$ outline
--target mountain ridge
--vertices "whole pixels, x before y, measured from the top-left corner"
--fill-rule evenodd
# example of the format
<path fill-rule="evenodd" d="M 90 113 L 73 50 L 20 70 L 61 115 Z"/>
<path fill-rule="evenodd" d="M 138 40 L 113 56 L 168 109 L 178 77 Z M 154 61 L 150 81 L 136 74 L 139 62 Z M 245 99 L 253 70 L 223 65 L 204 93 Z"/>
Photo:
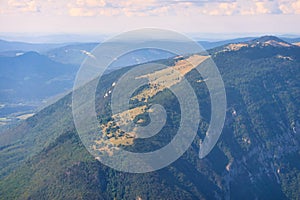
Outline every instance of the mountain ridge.
<path fill-rule="evenodd" d="M 79 139 L 72 121 L 71 104 L 71 93 L 67 96 L 25 121 L 27 128 L 20 127 L 14 132 L 20 134 L 24 142 L 17 144 L 13 143 L 7 147 L 3 147 L 4 141 L 0 136 L 1 145 L 0 158 L 3 164 L 8 163 L 12 164 L 14 159 L 21 159 L 19 164 L 15 168 L 14 174 L 7 171 L 0 183 L 0 198 L 11 197 L 22 199 L 27 198 L 39 198 L 43 197 L 59 199 L 67 198 L 124 199 L 155 199 L 159 198 L 164 199 L 266 199 L 272 198 L 287 199 L 296 199 L 300 193 L 299 187 L 300 179 L 300 141 L 299 122 L 300 98 L 299 89 L 300 69 L 299 48 L 261 46 L 263 48 L 242 48 L 238 50 L 219 53 L 212 56 L 223 78 L 227 92 L 228 108 L 225 125 L 221 137 L 211 153 L 201 161 L 198 157 L 199 142 L 205 135 L 210 116 L 209 92 L 194 69 L 185 76 L 191 84 L 199 100 L 203 117 L 195 140 L 186 153 L 178 160 L 171 165 L 155 172 L 144 174 L 131 174 L 118 172 L 103 165 L 88 154 Z M 113 82 L 130 68 L 125 68 L 106 75 L 101 82 L 107 87 L 100 90 L 97 96 L 101 100 L 96 110 L 100 113 L 108 113 L 107 108 L 108 99 L 102 101 L 104 94 L 110 89 Z M 170 112 L 179 108 L 173 95 L 165 91 L 156 96 L 158 101 L 167 107 Z M 168 120 L 163 141 L 152 141 L 158 143 L 165 141 L 177 129 L 171 129 L 178 121 L 175 111 Z M 27 146 L 36 148 L 35 152 L 33 157 L 25 154 L 20 155 L 21 150 Z M 279 53 L 294 59 L 291 60 L 277 57 Z M 147 143 L 136 141 L 136 145 L 145 147 Z M 9 131 L 5 135 L 9 138 L 13 131 Z M 174 63 L 171 58 L 167 63 Z M 104 120 L 103 115 L 98 117 Z"/>
<path fill-rule="evenodd" d="M 248 52 L 249 54 L 252 50 L 255 51 L 255 48 L 262 48 L 264 51 L 264 55 L 269 52 L 271 54 L 280 49 L 281 49 L 282 52 L 286 51 L 286 48 L 292 48 L 296 50 L 294 51 L 299 51 L 299 46 L 289 43 L 277 37 L 273 36 L 263 36 L 258 38 L 243 42 L 233 43 L 214 48 L 208 51 L 212 54 L 216 54 L 224 52 L 237 51 L 241 50 L 246 51 L 250 51 Z M 300 55 L 295 54 L 296 58 Z"/>

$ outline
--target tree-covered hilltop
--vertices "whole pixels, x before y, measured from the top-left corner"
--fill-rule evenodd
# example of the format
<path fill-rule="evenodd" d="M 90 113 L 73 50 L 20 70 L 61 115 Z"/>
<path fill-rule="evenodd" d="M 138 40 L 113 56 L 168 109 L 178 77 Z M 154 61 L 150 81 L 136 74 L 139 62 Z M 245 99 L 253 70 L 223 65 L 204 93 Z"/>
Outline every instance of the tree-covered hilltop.
<path fill-rule="evenodd" d="M 0 135 L 0 162 L 1 168 L 0 199 L 189 199 L 299 199 L 300 193 L 300 84 L 300 48 L 292 45 L 278 45 L 279 40 L 273 37 L 252 40 L 248 46 L 226 46 L 209 51 L 219 69 L 225 83 L 228 105 L 225 125 L 221 136 L 217 144 L 209 155 L 203 159 L 198 158 L 200 138 L 204 138 L 211 115 L 209 93 L 204 81 L 206 77 L 201 77 L 195 69 L 185 75 L 198 97 L 201 116 L 198 134 L 188 151 L 178 160 L 166 168 L 153 172 L 142 174 L 134 174 L 119 172 L 103 165 L 89 154 L 81 142 L 76 132 L 72 118 L 71 93 L 67 96 L 41 111 L 18 126 Z M 152 97 L 147 103 L 160 103 L 167 109 L 167 123 L 160 133 L 148 140 L 133 139 L 133 144 L 122 146 L 133 151 L 147 151 L 159 148 L 169 142 L 176 133 L 180 119 L 180 108 L 175 96 L 167 88 Z M 104 76 L 98 89 L 96 108 L 100 123 L 107 123 L 111 117 L 109 98 L 103 98 L 114 82 L 132 67 L 127 67 Z M 172 66 L 177 60 L 168 59 L 159 62 Z M 145 114 L 136 119 L 147 123 L 148 116 Z M 142 105 L 142 101 L 131 101 L 133 107 Z M 263 45 L 254 45 L 258 41 Z"/>

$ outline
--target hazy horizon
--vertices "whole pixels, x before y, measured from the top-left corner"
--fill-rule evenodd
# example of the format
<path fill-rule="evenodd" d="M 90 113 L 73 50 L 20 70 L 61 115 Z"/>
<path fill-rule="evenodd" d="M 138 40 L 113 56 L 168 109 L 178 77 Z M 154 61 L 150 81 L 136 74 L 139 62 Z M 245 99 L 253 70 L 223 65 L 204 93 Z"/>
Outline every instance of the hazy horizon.
<path fill-rule="evenodd" d="M 52 34 L 50 33 L 0 33 L 0 40 L 15 42 L 36 43 L 78 43 L 101 42 L 112 37 L 118 33 L 104 34 L 100 34 L 102 33 L 96 34 L 97 33 L 91 34 L 69 33 Z M 300 38 L 300 34 L 292 33 L 280 34 L 282 33 L 183 33 L 187 36 L 197 41 L 203 41 L 214 42 L 233 39 L 242 38 L 255 37 L 259 37 L 268 35 L 272 35 L 277 37 L 294 38 Z"/>
<path fill-rule="evenodd" d="M 11 40 L 19 40 L 27 42 L 80 42 L 81 38 L 83 42 L 101 40 L 112 37 L 117 34 L 136 29 L 145 28 L 159 28 L 167 29 L 185 34 L 190 37 L 197 40 L 219 40 L 253 36 L 272 35 L 280 36 L 288 34 L 300 36 L 300 0 L 253 0 L 249 1 L 235 0 L 215 0 L 211 1 L 203 0 L 198 1 L 190 0 L 185 1 L 173 0 L 165 0 L 161 1 L 155 0 L 142 1 L 138 0 L 119 1 L 119 0 L 76 0 L 71 1 L 61 0 L 49 0 L 45 1 L 37 0 L 10 0 L 0 2 L 0 38 Z M 66 34 L 71 37 L 65 38 L 61 37 Z M 51 38 L 45 38 L 51 35 Z"/>

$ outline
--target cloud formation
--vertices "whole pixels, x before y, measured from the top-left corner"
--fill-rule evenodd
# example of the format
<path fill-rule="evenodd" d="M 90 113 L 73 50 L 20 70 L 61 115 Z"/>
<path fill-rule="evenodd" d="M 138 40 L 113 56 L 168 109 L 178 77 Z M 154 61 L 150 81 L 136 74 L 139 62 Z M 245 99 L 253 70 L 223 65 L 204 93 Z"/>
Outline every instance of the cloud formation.
<path fill-rule="evenodd" d="M 17 12 L 39 12 L 39 8 L 35 0 L 20 0 L 22 1 L 16 0 L 8 0 L 7 3 L 8 11 L 12 11 L 15 10 Z"/>
<path fill-rule="evenodd" d="M 275 1 L 267 0 L 254 0 L 250 1 L 238 0 L 215 0 L 211 1 L 205 0 L 200 1 L 186 0 L 129 0 L 125 1 L 119 0 L 103 0 L 99 1 L 93 0 L 78 0 L 73 4 L 69 4 L 70 14 L 73 16 L 88 16 L 105 15 L 110 16 L 114 15 L 137 16 L 156 16 L 177 14 L 186 15 L 248 15 L 275 14 L 299 14 L 300 0 L 279 0 Z M 78 12 L 73 12 L 75 10 Z"/>
<path fill-rule="evenodd" d="M 132 16 L 165 16 L 170 15 L 183 16 L 198 15 L 221 16 L 244 15 L 257 15 L 280 14 L 300 14 L 300 0 L 251 0 L 247 1 L 243 0 L 125 0 L 67 0 L 10 0 L 5 3 L 0 3 L 2 13 L 13 13 L 17 14 L 24 13 L 28 13 L 45 12 L 59 15 L 80 16 Z"/>

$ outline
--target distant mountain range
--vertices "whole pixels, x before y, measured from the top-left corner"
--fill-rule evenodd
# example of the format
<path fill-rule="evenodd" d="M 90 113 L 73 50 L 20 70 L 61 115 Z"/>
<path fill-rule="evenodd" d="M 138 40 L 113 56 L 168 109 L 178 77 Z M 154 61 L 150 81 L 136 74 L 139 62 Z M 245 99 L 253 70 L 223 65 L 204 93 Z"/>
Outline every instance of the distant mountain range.
<path fill-rule="evenodd" d="M 19 51 L 25 52 L 28 51 L 45 52 L 51 49 L 61 47 L 67 45 L 63 43 L 59 44 L 51 44 L 53 43 L 47 44 L 40 44 L 20 42 L 10 41 L 0 40 L 0 52 Z"/>
<path fill-rule="evenodd" d="M 0 73 L 1 79 L 0 90 L 1 94 L 0 101 L 2 102 L 4 101 L 15 100 L 20 102 L 25 101 L 33 101 L 42 100 L 50 96 L 55 95 L 71 88 L 74 77 L 78 69 L 78 66 L 68 65 L 62 64 L 51 60 L 47 57 L 39 54 L 35 52 L 27 52 L 21 55 L 13 57 L 0 57 Z"/>
<path fill-rule="evenodd" d="M 42 105 L 42 101 L 53 97 L 71 89 L 75 75 L 79 67 L 85 58 L 90 55 L 92 51 L 99 43 L 79 43 L 45 44 L 39 44 L 19 42 L 12 42 L 0 40 L 0 69 L 1 73 L 0 98 L 0 103 L 2 106 L 0 109 L 0 116 L 5 117 L 10 114 L 12 114 L 19 110 L 26 111 L 31 111 Z M 171 53 L 152 49 L 146 49 L 137 51 L 122 56 L 114 61 L 110 69 L 118 69 L 127 66 L 144 63 L 151 61 L 169 58 L 175 56 Z M 222 51 L 238 49 L 242 46 L 248 45 L 248 41 L 256 40 L 249 37 L 215 42 L 198 41 L 205 49 L 214 49 L 211 51 Z M 295 43 L 300 42 L 300 38 L 282 38 L 281 43 Z"/>
<path fill-rule="evenodd" d="M 103 165 L 89 154 L 83 145 L 75 129 L 72 114 L 72 95 L 68 95 L 12 128 L 0 133 L 0 199 L 191 199 L 299 199 L 300 193 L 300 75 L 300 47 L 273 36 L 267 36 L 229 44 L 209 50 L 210 55 L 218 67 L 224 81 L 227 95 L 227 114 L 223 131 L 218 143 L 206 158 L 198 159 L 199 141 L 205 137 L 211 114 L 209 93 L 202 77 L 193 69 L 184 75 L 193 88 L 199 101 L 201 118 L 197 135 L 192 145 L 182 157 L 166 168 L 153 172 L 142 174 L 134 174 L 119 172 Z M 160 148 L 170 141 L 174 136 L 180 123 L 180 107 L 176 98 L 167 88 L 166 89 L 152 96 L 148 103 L 159 103 L 165 107 L 168 117 L 165 126 L 159 134 L 146 140 L 135 139 L 129 144 L 118 146 L 134 151 L 138 150 L 145 151 L 151 149 L 151 145 Z M 95 104 L 99 125 L 111 121 L 111 111 L 109 105 L 110 96 L 104 97 L 121 75 L 137 65 L 116 70 L 102 77 L 103 88 L 98 88 L 96 96 L 98 100 Z M 172 57 L 158 62 L 171 65 L 177 62 Z M 131 103 L 132 108 L 144 105 L 140 100 Z M 26 56 L 35 58 L 36 53 L 31 53 Z M 114 141 L 123 136 L 113 135 Z M 45 60 L 49 61 L 47 57 L 41 56 Z"/>
<path fill-rule="evenodd" d="M 58 44 L 50 43 L 48 44 L 36 43 L 14 42 L 2 40 L 0 40 L 0 56 L 13 57 L 29 51 L 34 51 L 47 56 L 52 60 L 66 64 L 73 64 L 80 65 L 84 59 L 99 43 L 56 43 Z M 151 50 L 158 52 L 152 53 L 146 50 L 143 52 L 137 53 L 130 59 L 126 58 L 121 59 L 120 63 L 115 63 L 116 66 L 127 66 L 146 62 L 160 59 L 164 59 L 169 58 L 172 54 L 155 50 Z M 248 37 L 244 38 L 240 38 L 220 41 L 213 42 L 205 41 L 197 41 L 205 50 L 211 49 L 228 44 L 239 43 L 249 41 L 255 39 L 254 37 Z M 300 38 L 280 38 L 289 43 L 295 43 L 300 42 Z"/>
<path fill-rule="evenodd" d="M 26 52 L 13 57 L 0 57 L 0 118 L 1 118 L 0 123 L 2 125 L 9 124 L 18 119 L 22 119 L 22 115 L 35 112 L 37 108 L 46 103 L 51 98 L 68 91 L 72 88 L 74 79 L 79 66 L 64 64 L 56 62 L 43 55 L 41 55 L 35 52 Z"/>

